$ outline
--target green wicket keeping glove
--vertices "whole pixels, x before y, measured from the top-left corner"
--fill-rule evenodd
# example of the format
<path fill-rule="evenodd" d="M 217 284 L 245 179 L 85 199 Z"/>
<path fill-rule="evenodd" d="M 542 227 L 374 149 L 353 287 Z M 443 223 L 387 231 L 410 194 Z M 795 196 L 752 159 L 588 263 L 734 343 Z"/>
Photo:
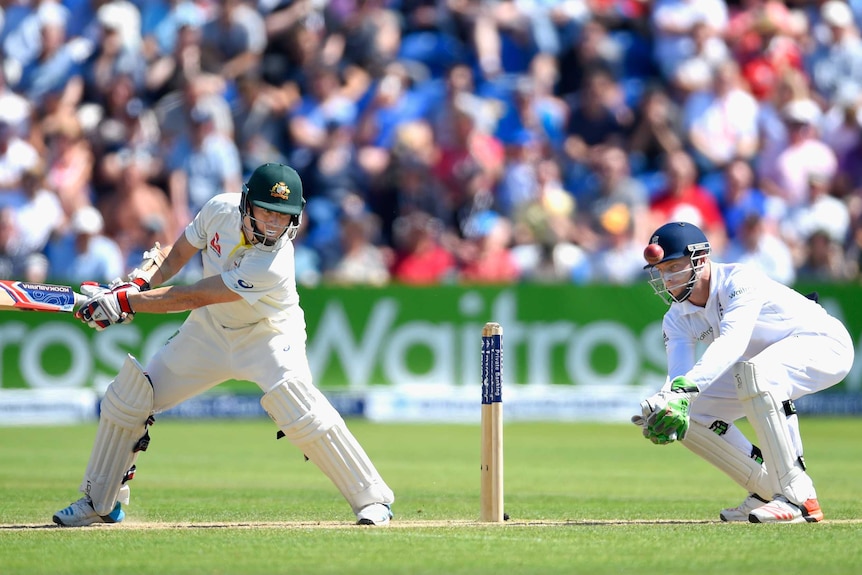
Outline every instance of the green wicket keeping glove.
<path fill-rule="evenodd" d="M 659 444 L 667 444 L 679 439 L 684 439 L 690 425 L 689 414 L 690 403 L 698 391 L 696 386 L 689 380 L 681 376 L 672 380 L 670 392 L 662 393 L 653 412 L 646 418 L 646 430 L 644 435 L 654 443 Z M 660 402 L 665 402 L 663 408 Z"/>

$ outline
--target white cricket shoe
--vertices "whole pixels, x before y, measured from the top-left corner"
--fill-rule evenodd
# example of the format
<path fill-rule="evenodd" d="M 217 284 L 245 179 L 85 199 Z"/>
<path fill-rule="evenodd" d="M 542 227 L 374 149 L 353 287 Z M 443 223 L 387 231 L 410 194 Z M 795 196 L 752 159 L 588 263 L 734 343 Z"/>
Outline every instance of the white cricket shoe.
<path fill-rule="evenodd" d="M 722 521 L 729 522 L 748 522 L 750 513 L 756 509 L 764 505 L 769 502 L 751 492 L 742 503 L 738 507 L 723 509 L 720 513 L 720 517 Z"/>
<path fill-rule="evenodd" d="M 362 508 L 357 514 L 357 525 L 366 525 L 383 526 L 388 525 L 393 514 L 389 506 L 381 503 L 375 503 Z"/>
<path fill-rule="evenodd" d="M 812 498 L 799 505 L 792 503 L 782 496 L 776 496 L 773 501 L 754 510 L 749 515 L 749 522 L 754 523 L 809 523 L 822 521 L 824 516 L 817 499 Z"/>
<path fill-rule="evenodd" d="M 96 523 L 120 523 L 125 517 L 125 513 L 122 509 L 122 504 L 128 505 L 130 498 L 130 487 L 124 483 L 118 494 L 118 500 L 113 510 L 107 515 L 101 516 L 96 513 L 93 507 L 89 496 L 85 496 L 54 514 L 53 522 L 61 526 L 77 527 L 90 525 Z"/>

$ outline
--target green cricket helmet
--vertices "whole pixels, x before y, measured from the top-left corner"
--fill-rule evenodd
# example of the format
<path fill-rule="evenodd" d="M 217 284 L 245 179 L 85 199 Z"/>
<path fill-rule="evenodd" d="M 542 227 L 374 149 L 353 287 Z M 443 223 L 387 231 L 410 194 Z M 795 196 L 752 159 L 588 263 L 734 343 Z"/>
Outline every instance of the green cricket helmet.
<path fill-rule="evenodd" d="M 254 246 L 269 252 L 283 247 L 285 238 L 293 241 L 298 230 L 306 201 L 303 197 L 302 182 L 297 172 L 291 167 L 276 163 L 266 163 L 255 169 L 248 181 L 243 185 L 240 209 L 243 219 L 243 226 L 246 226 L 245 217 L 249 218 L 250 230 L 255 240 Z M 272 226 L 259 227 L 257 219 L 253 217 L 251 205 L 278 213 L 291 215 L 290 223 L 282 228 L 277 229 Z"/>

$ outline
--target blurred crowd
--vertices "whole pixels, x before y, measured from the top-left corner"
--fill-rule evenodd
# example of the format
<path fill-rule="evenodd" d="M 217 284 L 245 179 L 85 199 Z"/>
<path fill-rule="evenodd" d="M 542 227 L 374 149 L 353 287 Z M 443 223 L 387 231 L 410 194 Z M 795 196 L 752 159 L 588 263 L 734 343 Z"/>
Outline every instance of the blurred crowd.
<path fill-rule="evenodd" d="M 859 281 L 862 249 L 862 0 L 736 0 L 49 0 L 0 0 L 0 277 L 41 281 L 109 281 L 131 269 L 154 241 L 170 244 L 208 198 L 225 191 L 238 193 L 253 168 L 267 160 L 291 164 L 301 174 L 308 203 L 296 245 L 298 283 L 409 284 L 537 282 L 624 283 L 644 280 L 642 252 L 652 230 L 670 220 L 690 221 L 705 229 L 717 260 L 754 262 L 779 281 Z M 179 280 L 193 281 L 201 270 L 191 265 Z"/>

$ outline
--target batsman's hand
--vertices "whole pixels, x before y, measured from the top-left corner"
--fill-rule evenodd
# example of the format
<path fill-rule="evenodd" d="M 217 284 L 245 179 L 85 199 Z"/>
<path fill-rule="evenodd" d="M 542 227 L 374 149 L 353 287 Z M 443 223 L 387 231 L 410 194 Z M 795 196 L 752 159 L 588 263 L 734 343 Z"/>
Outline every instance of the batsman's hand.
<path fill-rule="evenodd" d="M 697 387 L 689 380 L 684 377 L 678 377 L 671 381 L 671 390 L 659 392 L 648 399 L 641 404 L 643 414 L 632 418 L 638 418 L 643 428 L 643 435 L 655 444 L 663 445 L 671 443 L 679 439 L 684 439 L 690 424 L 689 412 L 691 402 L 698 392 Z"/>
<path fill-rule="evenodd" d="M 94 282 L 85 282 L 81 284 L 80 292 L 88 298 L 81 306 L 75 314 L 76 317 L 98 331 L 102 330 L 114 324 L 129 323 L 134 319 L 134 312 L 128 300 L 129 293 L 135 293 L 140 291 L 140 287 L 133 283 L 119 283 L 115 281 L 108 287 Z"/>

